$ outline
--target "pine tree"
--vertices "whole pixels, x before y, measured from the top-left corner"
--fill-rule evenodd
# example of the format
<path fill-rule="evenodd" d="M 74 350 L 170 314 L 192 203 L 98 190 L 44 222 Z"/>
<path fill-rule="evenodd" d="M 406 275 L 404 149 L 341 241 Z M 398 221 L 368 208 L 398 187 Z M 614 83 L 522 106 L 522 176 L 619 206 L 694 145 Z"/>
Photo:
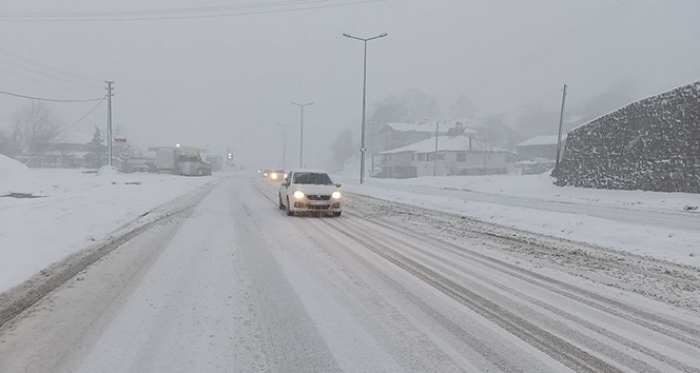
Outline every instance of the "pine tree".
<path fill-rule="evenodd" d="M 106 157 L 107 147 L 104 142 L 100 129 L 95 125 L 95 132 L 92 141 L 88 144 L 89 152 L 87 156 L 88 164 L 91 168 L 99 168 L 103 166 L 106 162 Z"/>

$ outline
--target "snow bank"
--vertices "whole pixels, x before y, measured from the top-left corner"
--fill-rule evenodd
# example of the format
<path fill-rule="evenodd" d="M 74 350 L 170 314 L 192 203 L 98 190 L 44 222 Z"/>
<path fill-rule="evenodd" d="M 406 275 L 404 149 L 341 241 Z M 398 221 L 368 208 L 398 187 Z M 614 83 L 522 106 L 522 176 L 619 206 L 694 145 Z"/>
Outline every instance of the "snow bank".
<path fill-rule="evenodd" d="M 34 170 L 29 168 L 20 162 L 0 154 L 0 196 L 4 196 L 11 193 L 34 194 L 39 194 L 43 191 L 47 190 L 49 187 Z"/>
<path fill-rule="evenodd" d="M 98 176 L 108 177 L 113 176 L 119 175 L 119 173 L 115 166 L 103 166 L 98 170 L 97 175 Z"/>
<path fill-rule="evenodd" d="M 685 206 L 700 206 L 700 195 L 689 193 L 660 193 L 656 192 L 596 189 L 569 187 L 560 187 L 553 184 L 556 179 L 547 173 L 540 175 L 506 175 L 472 176 L 425 177 L 406 179 L 369 179 L 366 184 L 381 188 L 408 191 L 422 191 L 434 189 L 430 194 L 441 194 L 439 190 L 471 192 L 486 196 L 500 196 L 506 198 L 533 201 L 553 202 L 564 204 L 579 204 L 587 206 L 598 206 L 615 207 L 627 209 L 669 211 L 678 212 L 683 211 Z M 466 197 L 479 200 L 479 198 L 465 193 Z M 353 182 L 353 178 L 348 178 L 348 182 Z M 342 176 L 338 175 L 340 179 L 346 180 Z"/>
<path fill-rule="evenodd" d="M 565 188 L 552 185 L 552 178 L 545 175 L 514 176 L 510 175 L 495 176 L 448 177 L 389 180 L 370 179 L 365 185 L 359 185 L 353 180 L 338 178 L 348 192 L 433 210 L 475 218 L 484 221 L 525 231 L 587 243 L 616 250 L 652 257 L 700 268 L 700 213 L 684 211 L 686 206 L 696 206 L 700 204 L 700 196 L 694 194 L 607 190 L 595 190 L 569 187 Z"/>
<path fill-rule="evenodd" d="M 42 198 L 26 199 L 0 198 L 0 286 L 0 293 L 21 282 L 53 263 L 92 244 L 139 217 L 148 215 L 156 208 L 217 179 L 213 177 L 203 177 L 191 178 L 168 175 L 147 174 L 115 175 L 108 177 L 98 177 L 93 174 L 84 174 L 79 170 L 51 169 L 30 170 L 51 186 Z"/>

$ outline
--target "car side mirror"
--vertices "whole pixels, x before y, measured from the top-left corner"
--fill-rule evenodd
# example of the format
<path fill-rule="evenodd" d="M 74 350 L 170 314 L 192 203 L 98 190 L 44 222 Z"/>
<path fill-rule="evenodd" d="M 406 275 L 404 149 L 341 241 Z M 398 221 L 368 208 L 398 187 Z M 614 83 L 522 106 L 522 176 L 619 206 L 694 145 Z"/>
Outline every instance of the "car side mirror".
<path fill-rule="evenodd" d="M 341 188 L 342 186 L 342 184 L 338 183 L 337 183 L 334 185 L 338 188 Z"/>
<path fill-rule="evenodd" d="M 290 184 L 288 182 L 284 182 L 283 181 L 282 186 L 287 187 L 289 187 Z"/>

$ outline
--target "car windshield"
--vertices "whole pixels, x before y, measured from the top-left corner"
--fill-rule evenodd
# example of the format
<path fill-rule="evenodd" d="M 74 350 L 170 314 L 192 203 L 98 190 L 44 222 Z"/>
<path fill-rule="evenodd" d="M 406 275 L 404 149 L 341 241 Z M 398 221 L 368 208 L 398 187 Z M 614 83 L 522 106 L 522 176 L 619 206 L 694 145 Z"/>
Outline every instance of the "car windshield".
<path fill-rule="evenodd" d="M 274 172 L 279 175 L 282 175 L 286 172 L 282 170 L 278 170 L 274 171 Z"/>
<path fill-rule="evenodd" d="M 178 159 L 182 162 L 196 162 L 200 159 L 196 156 L 192 155 L 181 155 Z"/>
<path fill-rule="evenodd" d="M 293 180 L 294 184 L 324 185 L 333 185 L 333 183 L 328 175 L 324 173 L 296 173 Z"/>

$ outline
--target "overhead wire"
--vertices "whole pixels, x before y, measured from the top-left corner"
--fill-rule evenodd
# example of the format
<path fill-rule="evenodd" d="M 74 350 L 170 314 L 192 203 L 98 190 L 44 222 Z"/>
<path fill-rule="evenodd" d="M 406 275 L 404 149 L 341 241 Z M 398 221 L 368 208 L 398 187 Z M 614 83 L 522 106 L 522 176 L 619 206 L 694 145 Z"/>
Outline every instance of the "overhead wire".
<path fill-rule="evenodd" d="M 79 119 L 71 124 L 60 130 L 57 134 L 57 136 L 65 132 L 81 122 L 86 118 L 93 112 L 103 103 L 106 98 L 103 98 L 85 114 Z"/>
<path fill-rule="evenodd" d="M 254 8 L 281 6 L 302 5 L 310 3 L 319 3 L 345 1 L 348 0 L 278 0 L 273 1 L 226 5 L 217 6 L 199 7 L 172 8 L 119 11 L 87 12 L 67 12 L 49 13 L 45 12 L 4 14 L 0 13 L 0 17 L 12 17 L 23 18 L 27 17 L 48 18 L 85 17 L 133 16 L 144 15 L 154 15 L 209 12 L 220 11 L 242 10 Z"/>
<path fill-rule="evenodd" d="M 530 102 L 527 103 L 500 113 L 495 114 L 482 117 L 474 118 L 477 120 L 482 121 L 494 118 L 501 117 L 528 107 L 540 102 L 541 102 L 562 92 L 562 90 L 557 90 Z"/>
<path fill-rule="evenodd" d="M 86 93 L 94 94 L 94 91 L 90 91 L 69 87 L 51 82 L 49 82 L 24 75 L 14 72 L 3 69 L 0 69 L 0 73 L 1 72 L 15 76 L 25 79 L 52 86 L 68 90 Z"/>
<path fill-rule="evenodd" d="M 4 95 L 9 96 L 20 98 L 51 102 L 71 103 L 90 102 L 101 101 L 105 99 L 104 97 L 99 98 L 83 99 L 59 99 L 38 97 L 25 95 L 9 92 L 4 91 L 0 91 L 0 95 Z"/>
<path fill-rule="evenodd" d="M 474 84 L 482 83 L 496 76 L 500 76 L 514 66 L 521 64 L 531 58 L 536 53 L 545 51 L 553 45 L 562 41 L 568 38 L 572 38 L 579 33 L 589 30 L 591 26 L 609 19 L 625 7 L 631 5 L 630 0 L 616 0 L 616 2 L 610 6 L 604 8 L 584 20 L 565 30 L 555 37 L 550 39 L 516 58 L 511 58 L 508 63 L 492 73 L 480 76 Z"/>
<path fill-rule="evenodd" d="M 87 81 L 98 82 L 103 82 L 103 80 L 69 72 L 64 71 L 41 63 L 32 60 L 10 51 L 6 49 L 0 48 L 0 53 L 4 54 L 26 63 L 31 64 L 44 69 L 67 76 L 78 79 L 82 79 Z"/>
<path fill-rule="evenodd" d="M 65 84 L 70 84 L 93 88 L 101 89 L 103 87 L 97 85 L 68 79 L 58 76 L 47 73 L 38 69 L 26 66 L 19 63 L 0 56 L 0 62 L 3 61 L 25 71 L 39 75 L 47 78 L 52 79 L 63 82 Z"/>
<path fill-rule="evenodd" d="M 338 0 L 307 0 L 309 1 L 284 2 L 287 8 L 255 11 L 248 11 L 244 8 L 232 12 L 228 10 L 223 13 L 186 15 L 178 16 L 155 16 L 143 17 L 138 15 L 128 16 L 119 16 L 112 18 L 105 16 L 73 16 L 73 18 L 58 17 L 50 18 L 50 15 L 45 15 L 41 17 L 33 16 L 28 16 L 0 14 L 0 22 L 113 22 L 136 21 L 151 21 L 210 18 L 238 17 L 243 16 L 296 12 L 310 10 L 340 7 L 380 2 L 387 0 L 352 0 L 348 1 Z M 319 4 L 308 6 L 299 7 L 298 5 L 302 5 L 326 2 L 334 2 L 327 4 Z M 248 4 L 251 8 L 257 5 L 262 6 L 267 4 Z M 202 13 L 205 11 L 197 11 L 189 13 Z M 268 3 L 267 7 L 272 7 L 268 4 L 275 4 L 273 3 Z M 339 4 L 338 1 L 344 1 Z M 282 6 L 277 5 L 278 8 Z"/>

